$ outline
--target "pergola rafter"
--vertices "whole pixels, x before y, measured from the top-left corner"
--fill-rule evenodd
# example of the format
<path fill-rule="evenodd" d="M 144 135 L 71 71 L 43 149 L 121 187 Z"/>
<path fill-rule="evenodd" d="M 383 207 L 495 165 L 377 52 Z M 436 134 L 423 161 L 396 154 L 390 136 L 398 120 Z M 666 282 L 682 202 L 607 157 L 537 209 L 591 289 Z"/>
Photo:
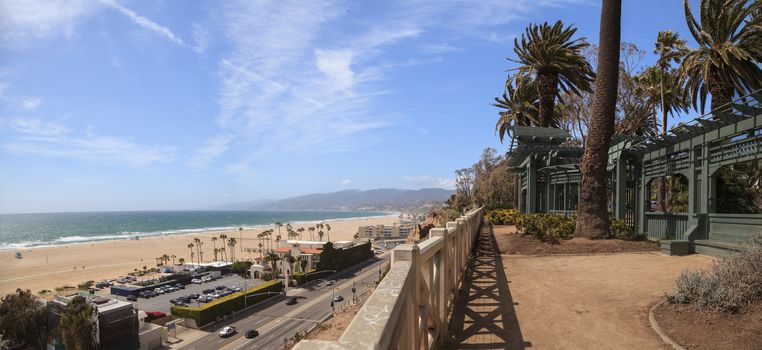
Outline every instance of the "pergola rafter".
<path fill-rule="evenodd" d="M 691 243 L 691 247 L 703 247 L 710 244 L 738 243 L 726 237 L 748 238 L 750 223 L 762 228 L 762 215 L 734 220 L 719 217 L 724 214 L 716 214 L 716 171 L 723 166 L 751 160 L 762 160 L 762 91 L 757 91 L 725 107 L 684 123 L 678 124 L 667 133 L 651 139 L 640 136 L 617 135 L 612 139 L 609 156 L 611 216 L 625 220 L 638 231 L 648 234 L 652 238 Z M 523 212 L 559 212 L 574 216 L 580 179 L 579 162 L 584 150 L 582 147 L 566 145 L 572 136 L 564 129 L 517 126 L 512 130 L 517 147 L 508 153 L 509 170 L 520 174 L 519 209 Z M 684 213 L 651 212 L 650 183 L 653 178 L 679 174 L 688 179 L 688 211 Z M 728 233 L 730 227 L 737 233 Z"/>

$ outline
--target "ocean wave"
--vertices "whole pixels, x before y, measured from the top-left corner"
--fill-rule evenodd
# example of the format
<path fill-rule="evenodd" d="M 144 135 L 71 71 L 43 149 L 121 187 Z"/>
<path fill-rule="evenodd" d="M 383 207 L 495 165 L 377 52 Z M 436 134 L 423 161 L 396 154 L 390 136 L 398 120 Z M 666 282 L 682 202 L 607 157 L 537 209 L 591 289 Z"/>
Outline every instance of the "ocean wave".
<path fill-rule="evenodd" d="M 240 228 L 247 230 L 270 228 L 275 227 L 273 222 L 269 224 L 246 225 L 236 226 L 206 227 L 198 228 L 166 230 L 147 232 L 123 231 L 121 232 L 89 236 L 75 235 L 55 238 L 48 241 L 39 240 L 35 240 L 15 242 L 0 242 L 0 251 L 7 250 L 16 250 L 73 244 L 80 244 L 92 242 L 115 240 L 130 239 L 134 237 L 149 237 L 173 235 L 231 231 L 236 231 Z M 300 225 L 350 220 L 378 218 L 397 214 L 388 212 L 379 212 L 379 215 L 336 218 L 317 220 L 289 221 L 292 225 Z"/>

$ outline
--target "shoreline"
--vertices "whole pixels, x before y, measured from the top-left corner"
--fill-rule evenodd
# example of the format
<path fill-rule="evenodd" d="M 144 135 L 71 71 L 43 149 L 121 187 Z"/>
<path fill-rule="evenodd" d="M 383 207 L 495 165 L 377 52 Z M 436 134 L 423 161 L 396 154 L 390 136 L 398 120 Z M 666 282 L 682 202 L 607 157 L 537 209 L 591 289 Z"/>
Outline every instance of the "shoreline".
<path fill-rule="evenodd" d="M 72 242 L 62 241 L 60 243 L 48 242 L 39 242 L 42 244 L 16 243 L 8 243 L 0 242 L 0 252 L 15 251 L 24 251 L 44 248 L 83 244 L 127 240 L 135 240 L 134 237 L 139 237 L 138 240 L 159 237 L 190 235 L 201 235 L 213 233 L 238 232 L 240 227 L 245 231 L 268 229 L 275 228 L 274 222 L 269 224 L 250 225 L 221 227 L 209 227 L 143 232 L 130 232 L 108 233 L 95 236 L 84 236 L 76 235 L 57 238 L 59 240 L 83 238 Z M 317 220 L 293 221 L 283 223 L 289 223 L 293 226 L 302 225 L 310 225 L 318 223 L 323 223 L 338 222 L 348 220 L 371 219 L 385 218 L 392 216 L 398 216 L 400 212 L 392 212 L 379 211 L 382 215 L 377 215 Z M 327 210 L 324 212 L 337 212 Z M 99 237 L 110 237 L 108 238 L 97 238 Z M 22 214 L 12 214 L 15 215 L 24 215 Z"/>
<path fill-rule="evenodd" d="M 226 246 L 229 259 L 234 254 L 237 260 L 245 260 L 259 256 L 257 235 L 266 229 L 274 228 L 275 232 L 271 242 L 273 249 L 277 248 L 275 237 L 278 231 L 270 224 L 256 229 L 213 231 L 148 236 L 137 239 L 118 239 L 29 247 L 22 249 L 9 249 L 0 251 L 0 295 L 12 292 L 17 288 L 28 289 L 36 294 L 43 289 L 54 291 L 55 287 L 66 285 L 75 285 L 88 280 L 99 280 L 118 277 L 138 269 L 156 267 L 156 258 L 164 254 L 175 257 L 174 261 L 170 260 L 167 265 L 178 263 L 180 258 L 190 263 L 191 248 L 186 247 L 196 239 L 202 240 L 201 250 L 204 262 L 214 261 L 213 249 L 224 247 L 218 236 L 224 234 L 236 239 L 237 243 L 233 250 Z M 311 221 L 306 223 L 291 222 L 294 230 L 321 222 L 331 222 L 330 236 L 332 241 L 352 240 L 359 226 L 383 224 L 390 225 L 398 221 L 398 215 L 378 216 Z M 282 247 L 288 239 L 285 229 L 281 227 Z M 22 259 L 15 258 L 15 251 L 21 251 Z M 304 231 L 302 239 L 309 239 L 309 231 Z M 199 250 L 193 247 L 194 254 Z M 213 242 L 212 237 L 218 238 Z M 325 235 L 323 241 L 328 239 Z"/>

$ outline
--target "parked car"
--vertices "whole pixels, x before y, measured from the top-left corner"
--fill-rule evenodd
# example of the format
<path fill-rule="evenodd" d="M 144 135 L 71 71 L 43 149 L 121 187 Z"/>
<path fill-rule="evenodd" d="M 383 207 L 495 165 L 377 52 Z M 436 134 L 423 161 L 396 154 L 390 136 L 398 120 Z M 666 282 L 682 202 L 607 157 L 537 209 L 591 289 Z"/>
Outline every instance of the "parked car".
<path fill-rule="evenodd" d="M 297 303 L 298 302 L 296 297 L 289 297 L 286 301 L 286 305 L 292 305 Z"/>
<path fill-rule="evenodd" d="M 183 284 L 179 283 L 178 283 L 173 286 L 176 288 L 181 289 L 185 289 L 185 286 Z"/>
<path fill-rule="evenodd" d="M 134 295 L 128 295 L 126 298 L 126 300 L 131 301 L 137 301 L 137 297 Z"/>
<path fill-rule="evenodd" d="M 200 279 L 195 278 L 191 280 L 191 283 L 197 284 L 201 284 L 202 282 L 202 280 Z"/>
<path fill-rule="evenodd" d="M 245 337 L 248 338 L 254 338 L 258 336 L 259 334 L 259 332 L 255 329 L 251 329 L 247 331 L 246 330 Z"/>
<path fill-rule="evenodd" d="M 220 290 L 224 290 L 228 287 L 225 286 L 219 285 L 215 287 L 215 289 Z"/>
<path fill-rule="evenodd" d="M 335 297 L 334 295 L 333 301 L 336 302 L 340 302 L 344 300 L 344 298 L 340 295 L 336 295 Z"/>
<path fill-rule="evenodd" d="M 231 326 L 226 326 L 228 327 L 225 327 L 218 333 L 220 337 L 225 338 L 233 335 L 238 332 L 236 328 Z"/>
<path fill-rule="evenodd" d="M 191 299 L 197 299 L 199 298 L 199 294 L 193 293 L 191 294 L 190 294 L 187 296 Z"/>
<path fill-rule="evenodd" d="M 325 286 L 332 286 L 334 284 L 333 281 L 327 281 L 325 284 Z"/>
<path fill-rule="evenodd" d="M 240 292 L 242 289 L 239 287 L 233 287 L 229 289 L 232 290 L 234 292 Z"/>
<path fill-rule="evenodd" d="M 210 294 L 215 292 L 215 290 L 213 289 L 207 289 L 203 290 L 203 293 L 206 294 Z"/>

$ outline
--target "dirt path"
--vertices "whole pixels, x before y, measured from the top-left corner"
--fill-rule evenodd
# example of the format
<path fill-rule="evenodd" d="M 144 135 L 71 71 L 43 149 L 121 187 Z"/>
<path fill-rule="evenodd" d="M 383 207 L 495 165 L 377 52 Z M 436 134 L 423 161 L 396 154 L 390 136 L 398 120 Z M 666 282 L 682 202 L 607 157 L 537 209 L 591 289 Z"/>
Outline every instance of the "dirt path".
<path fill-rule="evenodd" d="M 624 253 L 610 255 L 525 257 L 517 256 L 502 256 L 501 260 L 507 280 L 509 298 L 502 301 L 513 303 L 522 339 L 531 349 L 667 349 L 648 325 L 647 309 L 663 298 L 664 294 L 674 288 L 675 279 L 680 272 L 686 269 L 694 270 L 706 268 L 712 264 L 713 258 L 700 255 L 694 255 L 679 257 L 662 255 L 658 253 Z"/>

